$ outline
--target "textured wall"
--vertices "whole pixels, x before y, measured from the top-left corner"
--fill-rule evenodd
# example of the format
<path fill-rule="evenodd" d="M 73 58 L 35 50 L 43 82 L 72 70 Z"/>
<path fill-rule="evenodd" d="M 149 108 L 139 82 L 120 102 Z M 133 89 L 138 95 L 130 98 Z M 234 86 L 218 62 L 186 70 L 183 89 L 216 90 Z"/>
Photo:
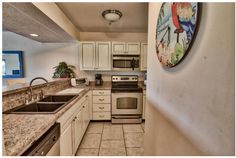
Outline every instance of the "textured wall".
<path fill-rule="evenodd" d="M 148 72 L 147 99 L 148 103 L 146 115 L 146 122 L 145 151 L 147 155 L 195 155 L 202 154 L 199 149 L 205 154 L 210 155 L 233 155 L 235 148 L 234 139 L 235 141 L 235 124 L 234 120 L 235 116 L 234 101 L 234 82 L 235 36 L 235 30 L 234 19 L 235 21 L 234 3 L 204 3 L 202 6 L 202 15 L 200 21 L 200 25 L 196 39 L 189 53 L 183 61 L 175 67 L 170 69 L 163 68 L 157 59 L 155 47 L 155 35 L 157 19 L 161 3 L 150 3 L 149 5 L 148 54 Z M 192 144 L 189 152 L 188 150 L 189 144 Z M 167 131 L 172 129 L 171 134 Z M 167 139 L 157 139 L 158 137 Z M 160 131 L 162 129 L 167 132 Z M 156 116 L 161 114 L 163 116 Z M 180 150 L 175 150 L 177 148 Z"/>

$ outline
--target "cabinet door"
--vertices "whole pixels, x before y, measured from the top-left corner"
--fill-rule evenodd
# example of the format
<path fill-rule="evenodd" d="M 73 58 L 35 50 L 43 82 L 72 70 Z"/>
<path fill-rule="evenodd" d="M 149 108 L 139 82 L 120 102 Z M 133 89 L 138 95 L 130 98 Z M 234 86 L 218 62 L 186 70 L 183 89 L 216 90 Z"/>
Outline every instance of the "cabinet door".
<path fill-rule="evenodd" d="M 97 42 L 96 45 L 96 64 L 95 69 L 102 70 L 111 70 L 111 43 L 109 42 Z"/>
<path fill-rule="evenodd" d="M 142 118 L 145 119 L 145 112 L 146 100 L 146 95 L 144 95 L 143 98 L 143 114 Z"/>
<path fill-rule="evenodd" d="M 140 43 L 127 43 L 126 46 L 126 50 L 127 54 L 131 54 L 138 55 L 140 54 Z"/>
<path fill-rule="evenodd" d="M 94 70 L 95 64 L 95 42 L 81 42 L 80 47 L 80 69 L 83 70 Z"/>
<path fill-rule="evenodd" d="M 90 114 L 89 109 L 89 105 L 88 101 L 86 101 L 83 107 L 83 126 L 84 132 L 86 130 L 88 125 L 90 121 L 90 116 L 89 112 Z"/>
<path fill-rule="evenodd" d="M 81 109 L 76 116 L 74 120 L 74 144 L 73 149 L 73 153 L 74 155 L 76 151 L 80 143 L 80 142 L 82 139 L 84 133 L 83 126 L 83 117 L 82 110 L 84 109 Z"/>
<path fill-rule="evenodd" d="M 141 69 L 140 67 L 141 71 L 146 71 L 147 69 L 147 43 L 142 43 L 141 46 Z"/>
<path fill-rule="evenodd" d="M 126 49 L 125 48 L 125 42 L 112 42 L 112 54 L 125 54 Z"/>
<path fill-rule="evenodd" d="M 68 126 L 61 135 L 60 138 L 60 156 L 73 156 L 73 150 L 72 152 L 73 147 L 72 142 L 73 138 L 72 137 L 72 124 L 69 124 Z"/>

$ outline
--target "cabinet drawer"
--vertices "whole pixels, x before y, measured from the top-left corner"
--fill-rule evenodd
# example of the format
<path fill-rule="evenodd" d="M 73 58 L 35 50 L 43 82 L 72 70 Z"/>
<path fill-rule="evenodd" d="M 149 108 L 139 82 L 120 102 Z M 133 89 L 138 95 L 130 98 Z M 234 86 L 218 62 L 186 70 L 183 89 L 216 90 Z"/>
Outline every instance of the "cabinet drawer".
<path fill-rule="evenodd" d="M 93 111 L 106 111 L 110 112 L 111 110 L 111 104 L 93 104 Z"/>
<path fill-rule="evenodd" d="M 109 90 L 93 90 L 93 95 L 110 95 L 111 93 L 111 91 Z"/>
<path fill-rule="evenodd" d="M 93 112 L 93 120 L 111 120 L 111 112 Z"/>
<path fill-rule="evenodd" d="M 111 96 L 93 96 L 93 103 L 110 103 L 111 102 L 110 97 Z"/>

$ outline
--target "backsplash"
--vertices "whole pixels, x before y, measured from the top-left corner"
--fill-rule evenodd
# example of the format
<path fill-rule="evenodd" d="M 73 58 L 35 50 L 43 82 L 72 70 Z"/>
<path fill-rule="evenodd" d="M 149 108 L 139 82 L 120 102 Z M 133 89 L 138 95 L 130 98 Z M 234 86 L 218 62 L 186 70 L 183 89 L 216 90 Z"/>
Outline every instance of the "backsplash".
<path fill-rule="evenodd" d="M 19 106 L 24 104 L 26 99 L 28 100 L 30 96 L 30 89 L 27 87 L 23 87 L 25 88 L 22 88 L 10 91 L 3 92 L 2 96 L 3 101 L 2 108 L 3 112 Z M 52 94 L 70 87 L 71 86 L 70 81 L 70 79 L 62 79 L 64 80 L 60 80 L 49 82 L 47 86 L 47 84 L 43 84 L 32 86 L 33 90 L 33 98 L 37 99 L 38 96 L 40 96 L 42 91 L 43 91 L 44 95 L 51 94 Z"/>
<path fill-rule="evenodd" d="M 80 70 L 78 73 L 78 77 L 80 78 L 84 77 L 88 78 L 89 81 L 95 81 L 95 74 L 99 73 L 103 75 L 102 76 L 103 81 L 111 81 L 111 76 L 114 75 L 138 75 L 139 77 L 139 81 L 144 81 L 144 78 L 145 72 L 135 71 L 126 71 L 128 72 L 122 71 L 124 72 L 120 71 L 84 71 Z"/>

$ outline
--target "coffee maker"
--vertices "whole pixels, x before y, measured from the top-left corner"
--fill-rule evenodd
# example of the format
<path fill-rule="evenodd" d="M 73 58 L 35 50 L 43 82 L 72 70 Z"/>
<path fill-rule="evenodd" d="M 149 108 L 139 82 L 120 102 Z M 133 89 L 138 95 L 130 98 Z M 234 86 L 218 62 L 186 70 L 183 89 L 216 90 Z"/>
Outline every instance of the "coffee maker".
<path fill-rule="evenodd" d="M 95 86 L 99 86 L 102 85 L 103 81 L 102 79 L 102 75 L 100 74 L 95 74 Z"/>

